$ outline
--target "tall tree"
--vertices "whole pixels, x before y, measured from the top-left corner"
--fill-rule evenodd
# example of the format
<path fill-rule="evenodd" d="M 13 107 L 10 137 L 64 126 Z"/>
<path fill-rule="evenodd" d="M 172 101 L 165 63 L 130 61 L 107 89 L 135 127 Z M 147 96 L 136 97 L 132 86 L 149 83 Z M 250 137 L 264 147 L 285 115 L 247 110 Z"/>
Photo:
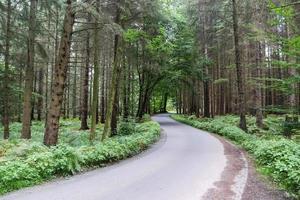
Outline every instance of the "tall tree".
<path fill-rule="evenodd" d="M 46 127 L 44 138 L 44 144 L 48 146 L 56 145 L 58 140 L 59 123 L 60 115 L 61 108 L 63 100 L 65 83 L 67 75 L 68 63 L 70 54 L 71 40 L 72 32 L 75 19 L 75 14 L 73 9 L 72 4 L 75 0 L 67 0 L 66 4 L 67 4 L 65 17 L 64 18 L 62 35 L 60 43 L 59 52 L 57 59 L 57 62 L 55 66 L 54 81 L 53 79 L 52 88 L 51 101 L 47 118 Z"/>
<path fill-rule="evenodd" d="M 27 64 L 25 75 L 25 84 L 24 95 L 23 112 L 22 127 L 22 131 L 21 138 L 26 139 L 30 139 L 31 137 L 31 126 L 32 104 L 32 94 L 33 90 L 34 70 L 34 64 L 35 48 L 36 16 L 37 0 L 30 0 L 30 11 L 28 23 L 29 23 L 28 39 L 28 43 Z"/>
<path fill-rule="evenodd" d="M 95 23 L 94 32 L 94 69 L 93 90 L 92 105 L 91 110 L 92 114 L 91 123 L 91 129 L 90 140 L 92 141 L 95 139 L 96 133 L 97 116 L 99 93 L 99 88 L 100 68 L 100 46 L 99 48 L 100 31 L 99 22 L 96 18 L 94 22 Z M 97 0 L 96 7 L 97 13 L 99 13 L 100 2 L 101 1 Z"/>
<path fill-rule="evenodd" d="M 9 75 L 10 59 L 10 52 L 11 32 L 11 21 L 12 5 L 11 0 L 7 0 L 7 9 L 6 7 L 7 13 L 6 23 L 5 40 L 5 59 L 4 84 L 4 91 L 3 110 L 3 117 L 4 135 L 4 139 L 8 139 L 9 137 L 9 128 L 10 118 L 9 111 L 10 113 L 9 107 L 10 107 L 9 103 L 10 95 Z"/>
<path fill-rule="evenodd" d="M 114 44 L 114 56 L 112 73 L 110 89 L 109 96 L 107 104 L 106 119 L 104 128 L 102 136 L 102 140 L 106 139 L 106 138 L 110 137 L 110 136 L 112 132 L 112 125 L 113 113 L 117 95 L 118 83 L 120 75 L 119 57 L 119 53 L 120 43 L 122 39 L 120 33 L 115 33 Z M 121 12 L 122 8 L 121 1 L 123 0 L 116 0 L 116 6 L 117 6 L 116 10 L 116 14 L 115 23 L 119 25 L 120 25 L 121 19 Z"/>
<path fill-rule="evenodd" d="M 246 116 L 246 108 L 245 97 L 244 76 L 244 71 L 241 62 L 240 38 L 239 31 L 239 26 L 237 9 L 237 5 L 236 0 L 232 0 L 232 5 L 233 11 L 232 13 L 234 37 L 235 53 L 236 70 L 237 78 L 238 96 L 239 112 L 240 116 L 240 120 L 239 127 L 245 131 L 247 131 Z"/>
<path fill-rule="evenodd" d="M 83 72 L 82 91 L 83 94 L 82 94 L 81 111 L 81 130 L 88 130 L 89 128 L 87 123 L 88 113 L 88 108 L 89 90 L 89 76 L 90 70 L 89 72 L 90 64 L 90 33 L 88 30 L 86 33 L 86 47 L 85 45 L 86 51 L 85 66 Z M 90 14 L 87 19 L 87 23 L 90 23 Z"/>

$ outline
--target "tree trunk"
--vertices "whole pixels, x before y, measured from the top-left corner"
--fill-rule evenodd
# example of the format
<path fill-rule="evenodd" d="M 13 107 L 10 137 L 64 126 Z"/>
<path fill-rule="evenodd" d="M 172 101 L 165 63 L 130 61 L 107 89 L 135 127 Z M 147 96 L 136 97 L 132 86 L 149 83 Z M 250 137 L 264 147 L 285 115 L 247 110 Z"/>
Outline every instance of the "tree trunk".
<path fill-rule="evenodd" d="M 87 130 L 89 129 L 87 121 L 88 115 L 88 109 L 89 91 L 89 76 L 90 58 L 90 35 L 89 31 L 87 31 L 86 46 L 86 61 L 85 66 L 83 72 L 83 77 L 82 88 L 83 96 L 81 104 L 81 130 Z M 87 21 L 88 23 L 90 22 L 90 18 L 89 16 Z"/>
<path fill-rule="evenodd" d="M 256 120 L 256 125 L 261 128 L 263 127 L 263 121 L 262 104 L 261 106 L 262 102 L 261 85 L 260 86 L 261 82 L 257 83 L 257 86 L 255 86 L 255 102 Z M 255 50 L 259 52 L 256 52 L 257 56 L 256 63 L 256 69 L 253 69 L 256 71 L 255 74 L 257 78 L 261 78 L 261 66 L 260 66 L 263 61 L 262 58 L 262 50 L 260 42 L 258 42 L 258 48 L 259 49 Z"/>
<path fill-rule="evenodd" d="M 105 92 L 106 88 L 105 81 L 105 71 L 107 63 L 107 60 L 105 55 L 104 57 L 104 62 L 102 66 L 101 84 L 101 101 L 100 110 L 101 108 L 100 116 L 101 114 L 100 120 L 103 125 L 105 122 Z"/>
<path fill-rule="evenodd" d="M 34 60 L 35 50 L 34 46 L 35 44 L 36 12 L 37 0 L 30 0 L 30 11 L 29 22 L 28 43 L 27 64 L 25 75 L 25 84 L 24 95 L 23 112 L 22 127 L 22 131 L 21 138 L 26 139 L 30 139 L 31 137 L 31 125 L 32 103 L 33 82 L 34 78 Z"/>
<path fill-rule="evenodd" d="M 111 128 L 112 128 L 111 124 L 113 116 L 116 95 L 117 93 L 118 83 L 118 79 L 120 76 L 119 55 L 119 51 L 121 39 L 122 39 L 119 34 L 115 34 L 114 45 L 114 60 L 112 73 L 110 89 L 109 98 L 107 103 L 106 120 L 103 133 L 102 136 L 102 141 L 107 138 L 111 136 L 112 131 Z M 116 4 L 117 6 L 116 14 L 116 18 L 115 22 L 116 24 L 120 24 L 121 16 L 121 9 L 120 0 L 117 0 Z"/>
<path fill-rule="evenodd" d="M 209 118 L 210 116 L 210 99 L 209 84 L 208 80 L 205 80 L 203 84 L 204 90 L 204 117 Z"/>
<path fill-rule="evenodd" d="M 117 133 L 117 126 L 119 110 L 119 83 L 118 81 L 115 89 L 116 90 L 114 99 L 114 103 L 112 116 L 111 121 L 111 134 L 114 135 Z M 117 73 L 120 74 L 120 73 L 121 72 Z"/>
<path fill-rule="evenodd" d="M 22 108 L 23 110 L 22 105 L 23 107 L 22 102 L 19 101 L 18 104 L 18 118 L 17 120 L 20 124 L 22 119 L 21 113 L 22 115 Z M 23 82 L 23 71 L 21 68 L 19 71 L 19 84 L 18 82 L 19 88 L 22 88 Z M 19 99 L 22 99 L 22 95 L 21 93 L 18 95 Z"/>
<path fill-rule="evenodd" d="M 44 70 L 42 67 L 39 71 L 38 76 L 38 94 L 39 94 L 37 106 L 37 120 L 40 121 L 42 120 L 43 102 L 43 96 L 44 90 L 43 92 L 44 84 Z"/>
<path fill-rule="evenodd" d="M 12 11 L 11 0 L 7 0 L 7 12 L 6 27 L 5 46 L 5 60 L 4 83 L 3 81 L 4 85 L 3 110 L 3 117 L 4 135 L 4 139 L 8 139 L 9 137 L 9 127 L 10 117 L 9 112 L 10 112 L 9 108 L 10 94 L 9 75 L 10 55 L 10 50 L 11 30 L 11 13 Z"/>
<path fill-rule="evenodd" d="M 92 141 L 95 139 L 96 135 L 97 114 L 98 107 L 99 91 L 99 82 L 100 70 L 99 72 L 100 63 L 99 59 L 100 54 L 99 39 L 100 39 L 99 24 L 98 20 L 95 20 L 94 39 L 94 70 L 93 89 L 92 105 L 91 110 L 92 114 L 91 121 L 91 127 L 90 140 Z M 97 0 L 97 12 L 99 12 L 99 0 Z"/>
<path fill-rule="evenodd" d="M 71 39 L 74 22 L 75 17 L 74 13 L 72 9 L 72 4 L 73 0 L 67 0 L 67 5 L 65 17 L 63 25 L 63 30 L 61 39 L 57 64 L 55 66 L 54 82 L 52 83 L 53 87 L 51 98 L 50 106 L 48 114 L 45 133 L 44 138 L 44 144 L 48 146 L 56 145 L 58 140 L 59 123 L 61 106 L 63 100 L 65 83 L 67 74 L 68 64 L 70 53 Z"/>
<path fill-rule="evenodd" d="M 130 93 L 130 72 L 129 67 L 130 69 L 130 65 L 129 61 L 127 64 L 128 64 L 126 69 L 126 58 L 124 55 L 123 68 L 123 101 L 123 117 L 126 121 L 128 119 L 129 115 L 129 111 L 130 97 L 129 99 Z"/>
<path fill-rule="evenodd" d="M 74 120 L 77 116 L 77 77 L 78 79 L 77 75 L 77 71 L 78 63 L 77 65 L 78 59 L 78 54 L 76 51 L 75 56 L 75 60 L 74 71 L 73 84 L 72 101 L 72 113 Z"/>
<path fill-rule="evenodd" d="M 239 28 L 237 10 L 236 0 L 232 0 L 233 12 L 233 19 L 234 39 L 235 50 L 236 68 L 237 77 L 238 97 L 239 110 L 240 118 L 240 122 L 239 126 L 242 130 L 247 131 L 246 116 L 246 108 L 244 82 L 244 77 L 243 68 L 241 65 L 240 45 L 239 40 Z"/>

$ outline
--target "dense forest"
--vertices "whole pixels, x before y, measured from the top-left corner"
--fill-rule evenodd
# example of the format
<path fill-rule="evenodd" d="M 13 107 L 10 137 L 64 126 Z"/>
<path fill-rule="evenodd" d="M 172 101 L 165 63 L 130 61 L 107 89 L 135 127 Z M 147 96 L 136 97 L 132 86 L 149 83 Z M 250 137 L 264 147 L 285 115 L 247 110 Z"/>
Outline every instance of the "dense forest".
<path fill-rule="evenodd" d="M 33 148 L 32 143 L 37 142 L 45 148 L 75 140 L 88 140 L 83 144 L 97 146 L 113 136 L 119 137 L 120 132 L 130 132 L 135 125 L 140 132 L 152 130 L 155 125 L 150 123 L 150 115 L 159 113 L 174 112 L 199 118 L 214 118 L 218 116 L 230 115 L 239 116 L 238 127 L 249 134 L 269 128 L 265 121 L 270 115 L 282 128 L 277 134 L 298 141 L 299 130 L 300 94 L 300 2 L 296 0 L 153 0 L 31 0 L 24 1 L 9 0 L 0 0 L 0 114 L 2 125 L 0 125 L 0 159 L 22 142 Z M 65 132 L 81 132 L 68 140 Z M 153 142 L 158 135 L 147 138 Z M 255 132 L 251 125 L 255 118 Z M 15 189 L 22 186 L 7 186 Z M 10 191 L 6 188 L 0 193 Z"/>
<path fill-rule="evenodd" d="M 87 120 L 91 120 L 91 140 L 95 139 L 95 128 L 98 123 L 106 123 L 102 138 L 108 137 L 116 131 L 118 119 L 132 117 L 139 119 L 146 113 L 166 112 L 169 103 L 180 113 L 209 117 L 233 113 L 241 116 L 240 127 L 247 130 L 245 115 L 249 113 L 257 116 L 257 124 L 262 128 L 264 112 L 279 113 L 298 113 L 300 102 L 298 69 L 299 65 L 299 2 L 239 1 L 190 1 L 186 2 L 174 1 L 83 1 L 40 1 L 34 0 L 26 2 L 1 1 L 1 113 L 5 139 L 9 138 L 9 124 L 16 121 L 22 122 L 21 138 L 31 139 L 30 125 L 32 120 L 46 120 L 46 125 L 44 144 L 55 145 L 57 141 L 60 117 L 67 118 L 81 118 L 81 130 L 89 129 Z"/>

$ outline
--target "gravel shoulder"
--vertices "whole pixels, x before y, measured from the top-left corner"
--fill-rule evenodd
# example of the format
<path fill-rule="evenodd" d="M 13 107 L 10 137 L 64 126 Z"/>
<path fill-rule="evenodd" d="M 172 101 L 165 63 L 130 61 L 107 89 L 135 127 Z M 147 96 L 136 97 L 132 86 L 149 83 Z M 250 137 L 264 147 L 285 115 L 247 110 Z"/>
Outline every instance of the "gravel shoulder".
<path fill-rule="evenodd" d="M 205 195 L 202 199 L 209 200 L 275 200 L 290 200 L 287 193 L 284 191 L 279 189 L 271 182 L 265 177 L 264 177 L 257 172 L 254 162 L 247 152 L 234 145 L 228 141 L 217 135 L 213 135 L 220 140 L 224 146 L 224 154 L 226 155 L 227 161 L 226 167 L 222 173 L 222 177 L 219 181 L 214 183 L 215 187 L 210 189 Z M 238 187 L 243 187 L 242 189 Z"/>

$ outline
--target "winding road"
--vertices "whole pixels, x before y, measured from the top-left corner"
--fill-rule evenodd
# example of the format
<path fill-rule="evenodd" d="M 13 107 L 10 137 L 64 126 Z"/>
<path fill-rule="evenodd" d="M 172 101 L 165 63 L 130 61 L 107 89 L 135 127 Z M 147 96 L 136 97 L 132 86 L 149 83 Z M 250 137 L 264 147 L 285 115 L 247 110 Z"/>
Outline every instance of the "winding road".
<path fill-rule="evenodd" d="M 59 180 L 31 188 L 11 193 L 0 198 L 2 200 L 115 200 L 187 200 L 214 199 L 218 200 L 225 199 L 231 199 L 235 200 L 244 199 L 243 194 L 247 188 L 248 174 L 248 163 L 243 153 L 239 150 L 228 143 L 210 134 L 180 123 L 170 119 L 168 115 L 164 114 L 153 117 L 153 119 L 159 122 L 163 130 L 161 140 L 147 151 L 137 156 L 114 165 L 88 172 L 65 179 Z"/>

